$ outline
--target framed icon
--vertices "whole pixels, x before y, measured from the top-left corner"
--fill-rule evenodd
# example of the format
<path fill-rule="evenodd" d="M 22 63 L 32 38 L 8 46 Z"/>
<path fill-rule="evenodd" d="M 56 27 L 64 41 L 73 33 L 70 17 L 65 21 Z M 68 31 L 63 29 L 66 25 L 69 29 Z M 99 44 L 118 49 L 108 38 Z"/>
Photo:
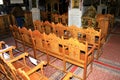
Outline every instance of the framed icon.
<path fill-rule="evenodd" d="M 79 8 L 80 1 L 79 3 L 79 1 L 81 0 L 72 0 L 72 8 Z"/>

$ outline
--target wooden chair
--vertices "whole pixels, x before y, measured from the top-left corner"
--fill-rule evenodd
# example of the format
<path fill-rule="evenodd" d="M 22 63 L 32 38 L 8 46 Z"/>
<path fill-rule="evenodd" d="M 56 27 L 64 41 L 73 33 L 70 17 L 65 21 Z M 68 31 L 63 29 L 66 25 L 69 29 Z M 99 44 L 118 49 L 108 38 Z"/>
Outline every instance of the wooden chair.
<path fill-rule="evenodd" d="M 83 43 L 81 43 L 76 39 L 71 38 L 67 40 L 64 40 L 63 47 L 65 58 L 65 62 L 68 62 L 78 66 L 82 68 L 83 68 L 83 75 L 82 79 L 85 80 L 86 80 L 87 76 L 87 73 L 90 73 L 92 70 L 92 63 L 94 58 L 93 54 L 94 56 L 94 53 L 95 45 L 91 46 L 93 47 L 89 49 L 88 47 L 88 43 L 87 42 Z M 88 65 L 91 65 L 90 72 L 87 72 L 87 69 Z"/>
<path fill-rule="evenodd" d="M 10 47 L 3 49 L 0 50 L 0 56 L 1 54 L 0 59 L 0 72 L 5 76 L 7 76 L 5 77 L 9 80 L 16 80 L 15 75 L 11 69 L 12 68 L 9 68 L 7 64 L 4 63 L 6 62 L 4 62 L 6 59 L 6 61 L 12 59 L 13 59 L 14 56 L 13 55 L 12 50 L 16 48 L 14 46 L 10 46 Z M 5 52 L 9 53 L 9 57 L 8 55 L 9 58 L 5 59 L 4 54 L 7 53 Z M 2 60 L 4 59 L 4 61 Z"/>
<path fill-rule="evenodd" d="M 45 33 L 43 33 L 43 34 L 38 31 L 39 30 L 34 30 L 32 33 L 32 34 L 31 38 L 34 39 L 33 42 L 35 46 L 35 50 L 37 51 L 37 50 L 42 52 L 45 53 L 46 52 L 44 46 L 45 48 Z M 36 59 L 38 56 L 39 55 L 36 55 Z"/>
<path fill-rule="evenodd" d="M 48 64 L 60 70 L 65 71 L 66 67 L 65 69 L 65 64 L 64 53 L 61 51 L 63 51 L 62 48 L 63 44 L 62 46 L 63 42 L 62 40 L 59 36 L 58 38 L 55 34 L 48 34 L 50 35 L 46 35 L 45 38 L 45 46 L 46 44 L 45 49 L 46 51 Z M 59 59 L 63 61 L 63 68 L 62 68 L 59 66 L 53 65 L 52 63 L 57 60 L 58 59 Z M 54 58 L 56 59 L 50 60 L 50 56 L 56 57 Z"/>
<path fill-rule="evenodd" d="M 15 42 L 15 45 L 18 50 L 21 51 L 21 49 L 19 48 L 23 47 L 23 53 L 25 51 L 25 47 L 24 43 L 22 39 L 22 37 L 20 33 L 19 28 L 15 25 L 11 26 L 13 25 L 10 25 L 10 29 Z M 17 44 L 19 44 L 23 45 L 21 46 Z"/>
<path fill-rule="evenodd" d="M 104 37 L 102 37 L 101 29 L 98 30 L 98 31 L 93 28 L 87 28 L 85 31 L 85 39 L 88 43 L 90 48 L 91 45 L 96 45 L 97 53 L 96 57 L 95 58 L 97 59 L 101 56 L 102 52 L 102 47 L 105 41 Z"/>
<path fill-rule="evenodd" d="M 59 15 L 58 14 L 54 14 L 53 17 L 53 21 L 55 24 L 59 23 Z"/>
<path fill-rule="evenodd" d="M 0 56 L 0 72 L 5 76 L 4 79 L 11 80 L 17 80 L 13 71 L 9 66 L 10 65 L 6 64 L 8 62 L 4 62 L 6 61 Z"/>
<path fill-rule="evenodd" d="M 36 58 L 35 45 L 33 42 L 33 38 L 31 38 L 32 34 L 32 31 L 30 29 L 28 30 L 24 27 L 23 27 L 19 29 L 20 33 L 20 34 L 22 37 L 23 44 L 25 45 L 25 51 L 28 51 L 27 47 L 29 48 L 33 48 L 32 49 L 34 53 L 34 58 Z M 32 56 L 32 55 L 31 54 L 31 56 Z"/>
<path fill-rule="evenodd" d="M 109 23 L 109 18 L 107 16 L 103 15 L 98 15 L 96 19 L 96 20 L 98 24 L 98 26 L 97 27 L 101 29 L 102 35 L 105 39 L 106 40 L 108 35 Z"/>
<path fill-rule="evenodd" d="M 62 37 L 66 36 L 67 30 L 68 27 L 65 27 L 63 24 L 60 23 L 56 24 L 54 31 L 55 29 L 54 33 L 58 36 L 61 37 L 64 36 Z"/>
<path fill-rule="evenodd" d="M 79 28 L 73 25 L 74 26 L 70 26 L 68 29 L 70 37 L 78 39 L 83 37 L 85 33 L 84 30 L 84 29 Z"/>
<path fill-rule="evenodd" d="M 61 19 L 62 19 L 61 23 L 64 25 L 68 25 L 68 15 L 63 14 L 62 16 L 61 14 Z"/>
<path fill-rule="evenodd" d="M 45 21 L 43 25 L 44 25 L 46 35 L 47 34 L 53 33 L 53 29 L 52 24 L 47 21 Z"/>
<path fill-rule="evenodd" d="M 32 68 L 28 66 L 25 58 L 27 58 L 24 56 L 28 56 L 28 53 L 24 52 L 26 53 L 23 53 L 20 55 L 16 57 L 12 57 L 11 59 L 7 60 L 5 60 L 1 55 L 0 60 L 0 64 L 2 68 L 3 71 L 9 80 L 22 80 L 20 79 L 27 80 L 37 80 L 35 79 L 42 80 L 48 80 L 43 74 L 43 65 L 46 65 L 46 62 L 42 61 L 36 66 Z M 5 54 L 2 52 L 7 52 L 5 51 L 9 52 L 7 51 L 11 52 L 12 47 L 11 46 L 8 50 L 8 48 L 1 51 L 0 53 Z M 40 69 L 41 71 L 41 73 L 37 72 L 36 71 Z"/>
<path fill-rule="evenodd" d="M 45 30 L 44 29 L 43 21 L 42 23 L 40 20 L 36 20 L 32 23 L 34 24 L 34 29 L 40 31 L 42 34 Z"/>

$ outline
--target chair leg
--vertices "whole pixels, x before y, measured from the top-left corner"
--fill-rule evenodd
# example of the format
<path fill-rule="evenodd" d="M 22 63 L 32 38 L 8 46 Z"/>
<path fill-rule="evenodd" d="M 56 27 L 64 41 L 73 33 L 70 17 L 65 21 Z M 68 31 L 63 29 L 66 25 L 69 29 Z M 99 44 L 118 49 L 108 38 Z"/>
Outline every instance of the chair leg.
<path fill-rule="evenodd" d="M 48 52 L 47 55 L 47 63 L 50 64 L 50 58 Z"/>
<path fill-rule="evenodd" d="M 36 49 L 34 48 L 33 47 L 34 57 L 36 60 L 37 58 L 36 53 Z"/>
<path fill-rule="evenodd" d="M 15 45 L 18 50 L 18 45 L 16 39 L 15 41 Z"/>
<path fill-rule="evenodd" d="M 64 68 L 64 72 L 66 72 L 66 61 L 64 59 L 63 64 Z"/>
<path fill-rule="evenodd" d="M 87 69 L 87 65 L 86 67 L 85 65 L 83 75 L 83 80 L 86 80 Z"/>

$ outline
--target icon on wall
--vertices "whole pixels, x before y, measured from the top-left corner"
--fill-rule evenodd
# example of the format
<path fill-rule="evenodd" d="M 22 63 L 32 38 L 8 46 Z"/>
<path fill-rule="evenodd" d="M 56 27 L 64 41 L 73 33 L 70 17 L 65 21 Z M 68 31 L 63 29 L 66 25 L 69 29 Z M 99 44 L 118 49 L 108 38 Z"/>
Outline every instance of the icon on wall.
<path fill-rule="evenodd" d="M 81 0 L 72 0 L 72 8 L 79 8 L 79 3 L 80 5 L 79 1 Z"/>

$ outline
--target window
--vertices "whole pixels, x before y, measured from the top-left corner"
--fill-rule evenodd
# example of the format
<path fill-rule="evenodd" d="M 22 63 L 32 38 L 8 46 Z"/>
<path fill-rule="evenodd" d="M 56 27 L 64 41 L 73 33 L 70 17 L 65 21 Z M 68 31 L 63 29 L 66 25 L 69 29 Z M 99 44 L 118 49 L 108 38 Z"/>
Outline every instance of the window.
<path fill-rule="evenodd" d="M 0 0 L 0 5 L 3 4 L 3 0 Z"/>

